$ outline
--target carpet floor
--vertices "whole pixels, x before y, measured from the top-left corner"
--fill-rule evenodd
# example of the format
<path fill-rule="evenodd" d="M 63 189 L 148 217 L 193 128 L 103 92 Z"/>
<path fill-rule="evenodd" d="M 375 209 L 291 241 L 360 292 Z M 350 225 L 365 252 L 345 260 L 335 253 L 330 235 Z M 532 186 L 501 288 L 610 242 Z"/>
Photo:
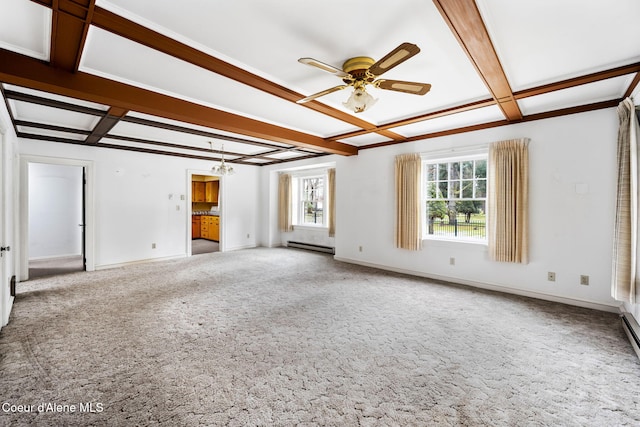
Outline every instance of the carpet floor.
<path fill-rule="evenodd" d="M 286 248 L 257 249 L 211 254 L 87 273 L 83 272 L 20 283 L 9 324 L 0 331 L 0 425 L 227 426 L 640 426 L 640 364 L 614 314 L 449 284 L 337 262 L 327 255 Z"/>

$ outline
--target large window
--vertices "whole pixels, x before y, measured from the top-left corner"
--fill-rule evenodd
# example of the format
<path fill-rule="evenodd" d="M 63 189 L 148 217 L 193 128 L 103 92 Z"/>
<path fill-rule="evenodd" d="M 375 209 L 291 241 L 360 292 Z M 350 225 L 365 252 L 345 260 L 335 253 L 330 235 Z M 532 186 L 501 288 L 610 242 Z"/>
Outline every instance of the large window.
<path fill-rule="evenodd" d="M 425 217 L 424 238 L 437 239 L 476 241 L 486 241 L 487 154 L 474 156 L 424 161 L 424 197 Z"/>
<path fill-rule="evenodd" d="M 294 225 L 309 226 L 326 226 L 326 214 L 325 191 L 327 178 L 325 173 L 320 174 L 295 176 L 292 182 L 294 196 L 293 201 L 294 209 L 293 221 Z"/>

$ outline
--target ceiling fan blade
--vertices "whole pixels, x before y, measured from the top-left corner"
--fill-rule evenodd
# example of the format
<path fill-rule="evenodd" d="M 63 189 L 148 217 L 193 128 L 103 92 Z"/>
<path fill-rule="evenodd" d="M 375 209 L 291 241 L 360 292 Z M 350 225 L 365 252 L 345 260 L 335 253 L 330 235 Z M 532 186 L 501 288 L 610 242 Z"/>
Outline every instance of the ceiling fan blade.
<path fill-rule="evenodd" d="M 297 101 L 295 103 L 302 104 L 320 97 L 349 87 L 349 85 L 340 85 L 335 87 L 334 87 L 311 95 Z"/>
<path fill-rule="evenodd" d="M 376 62 L 369 68 L 369 72 L 376 76 L 380 75 L 403 62 L 420 52 L 419 48 L 417 45 L 405 42 L 400 45 L 381 59 Z"/>
<path fill-rule="evenodd" d="M 298 62 L 318 68 L 324 71 L 335 75 L 341 78 L 351 78 L 351 75 L 347 73 L 340 69 L 312 58 L 299 58 Z"/>
<path fill-rule="evenodd" d="M 431 88 L 431 84 L 415 82 L 411 82 L 395 80 L 381 80 L 374 82 L 375 86 L 381 89 L 396 91 L 406 93 L 419 95 L 423 95 L 427 93 Z"/>

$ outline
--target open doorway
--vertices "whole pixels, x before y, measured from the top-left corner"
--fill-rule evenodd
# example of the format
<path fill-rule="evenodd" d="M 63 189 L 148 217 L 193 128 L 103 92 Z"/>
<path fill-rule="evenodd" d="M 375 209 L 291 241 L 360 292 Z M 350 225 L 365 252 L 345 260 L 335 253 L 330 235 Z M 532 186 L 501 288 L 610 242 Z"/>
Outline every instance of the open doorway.
<path fill-rule="evenodd" d="M 28 275 L 30 279 L 82 271 L 86 271 L 85 244 L 85 167 L 77 165 L 37 163 L 33 162 L 28 164 L 28 255 Z"/>
<path fill-rule="evenodd" d="M 191 255 L 210 253 L 220 251 L 220 181 L 218 176 L 191 174 Z"/>

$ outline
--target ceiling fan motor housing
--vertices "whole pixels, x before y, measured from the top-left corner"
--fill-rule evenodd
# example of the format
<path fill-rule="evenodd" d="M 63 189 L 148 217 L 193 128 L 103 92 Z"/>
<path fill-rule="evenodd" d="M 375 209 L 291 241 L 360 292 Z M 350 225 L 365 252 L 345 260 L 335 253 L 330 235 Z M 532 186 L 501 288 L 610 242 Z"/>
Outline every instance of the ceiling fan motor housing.
<path fill-rule="evenodd" d="M 357 80 L 365 80 L 370 83 L 375 77 L 371 75 L 367 75 L 367 71 L 375 62 L 375 60 L 369 57 L 360 56 L 362 57 L 357 57 L 351 58 L 344 62 L 342 68 L 344 72 L 348 73 L 352 76 Z M 345 83 L 350 83 L 350 79 L 344 79 Z"/>

